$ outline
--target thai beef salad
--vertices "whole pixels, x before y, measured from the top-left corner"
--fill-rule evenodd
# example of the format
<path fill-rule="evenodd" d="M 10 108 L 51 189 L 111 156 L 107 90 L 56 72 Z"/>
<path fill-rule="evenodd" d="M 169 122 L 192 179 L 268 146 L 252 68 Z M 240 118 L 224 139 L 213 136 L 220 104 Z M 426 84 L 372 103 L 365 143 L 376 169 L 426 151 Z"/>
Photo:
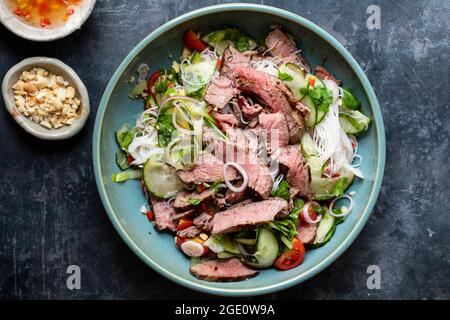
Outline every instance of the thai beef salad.
<path fill-rule="evenodd" d="M 255 276 L 259 269 L 274 267 L 279 270 L 288 270 L 302 264 L 306 251 L 321 247 L 330 240 L 337 227 L 353 209 L 352 193 L 344 194 L 355 178 L 364 178 L 358 167 L 361 162 L 356 136 L 369 129 L 370 119 L 362 113 L 360 101 L 321 65 L 313 70 L 301 54 L 292 37 L 279 26 L 273 27 L 261 45 L 235 28 L 225 28 L 202 35 L 190 29 L 183 36 L 184 47 L 181 57 L 169 67 L 152 72 L 148 64 L 141 64 L 137 71 L 139 76 L 129 79 L 134 85 L 130 92 L 130 99 L 143 99 L 145 107 L 134 125 L 126 124 L 115 133 L 119 148 L 115 160 L 122 171 L 112 175 L 114 183 L 138 178 L 149 201 L 141 210 L 158 230 L 167 230 L 175 234 L 175 244 L 185 255 L 192 258 L 190 272 L 197 278 L 209 281 L 237 281 Z"/>

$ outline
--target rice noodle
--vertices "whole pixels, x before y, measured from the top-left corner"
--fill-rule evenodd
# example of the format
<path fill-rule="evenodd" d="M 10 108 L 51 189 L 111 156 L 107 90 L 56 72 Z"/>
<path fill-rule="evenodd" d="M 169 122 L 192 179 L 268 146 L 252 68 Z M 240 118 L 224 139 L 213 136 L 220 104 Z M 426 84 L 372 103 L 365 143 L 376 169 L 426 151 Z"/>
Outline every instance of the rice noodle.
<path fill-rule="evenodd" d="M 265 60 L 255 61 L 251 61 L 249 66 L 253 69 L 267 73 L 276 77 L 278 77 L 278 69 L 276 64 L 270 59 L 263 59 Z"/>
<path fill-rule="evenodd" d="M 247 187 L 248 183 L 248 175 L 246 171 L 242 166 L 235 162 L 226 162 L 223 167 L 223 171 L 224 181 L 227 187 L 234 192 L 240 192 L 244 191 Z M 231 181 L 228 179 L 227 174 L 227 170 L 229 166 L 231 166 L 235 168 L 241 175 L 243 179 L 242 183 L 240 187 L 236 187 L 232 185 Z"/>
<path fill-rule="evenodd" d="M 155 156 L 161 155 L 164 153 L 164 149 L 158 147 L 157 134 L 156 130 L 150 134 L 136 134 L 133 140 L 128 147 L 128 151 L 134 160 L 130 164 L 137 165 L 141 165 L 145 163 L 150 157 Z"/>
<path fill-rule="evenodd" d="M 354 156 L 354 152 L 351 139 L 347 135 L 340 125 L 339 118 L 339 105 L 342 103 L 340 98 L 336 102 L 329 106 L 329 110 L 322 121 L 315 127 L 313 134 L 313 140 L 319 156 L 324 162 L 329 160 L 330 164 L 330 175 L 333 176 L 345 168 L 357 176 L 363 178 L 362 173 L 357 169 L 351 165 Z"/>

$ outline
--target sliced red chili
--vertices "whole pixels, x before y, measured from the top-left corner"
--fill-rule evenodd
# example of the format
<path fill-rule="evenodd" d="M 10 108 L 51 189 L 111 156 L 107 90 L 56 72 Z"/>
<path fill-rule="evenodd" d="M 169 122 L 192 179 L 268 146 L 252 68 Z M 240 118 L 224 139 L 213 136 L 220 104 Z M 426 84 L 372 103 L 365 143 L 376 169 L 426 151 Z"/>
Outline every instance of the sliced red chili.
<path fill-rule="evenodd" d="M 152 211 L 150 210 L 149 210 L 146 215 L 149 221 L 153 221 L 154 219 L 154 215 Z"/>

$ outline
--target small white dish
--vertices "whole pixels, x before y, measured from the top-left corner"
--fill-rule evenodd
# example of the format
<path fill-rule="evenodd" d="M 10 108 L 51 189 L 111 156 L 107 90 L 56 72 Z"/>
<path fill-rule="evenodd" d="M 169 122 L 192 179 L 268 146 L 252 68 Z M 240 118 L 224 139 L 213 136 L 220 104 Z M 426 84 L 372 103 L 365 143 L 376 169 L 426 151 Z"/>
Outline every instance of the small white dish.
<path fill-rule="evenodd" d="M 70 17 L 67 22 L 52 28 L 44 28 L 32 26 L 21 21 L 11 10 L 10 6 L 4 1 L 0 1 L 0 22 L 12 32 L 21 37 L 29 40 L 41 42 L 56 40 L 64 37 L 72 33 L 76 30 L 81 28 L 82 24 L 87 20 L 94 8 L 96 0 L 82 0 L 78 9 Z"/>
<path fill-rule="evenodd" d="M 51 58 L 41 57 L 32 57 L 24 60 L 12 67 L 6 74 L 2 83 L 2 93 L 5 106 L 7 110 L 18 124 L 26 131 L 35 136 L 41 139 L 50 140 L 61 140 L 71 137 L 80 131 L 85 124 L 90 111 L 90 106 L 88 93 L 85 86 L 74 70 L 59 60 Z M 60 75 L 76 89 L 76 96 L 81 102 L 80 108 L 78 112 L 78 116 L 71 125 L 67 125 L 56 129 L 48 129 L 33 121 L 19 112 L 16 106 L 12 87 L 18 80 L 23 71 L 28 71 L 35 67 L 41 67 L 56 75 Z"/>

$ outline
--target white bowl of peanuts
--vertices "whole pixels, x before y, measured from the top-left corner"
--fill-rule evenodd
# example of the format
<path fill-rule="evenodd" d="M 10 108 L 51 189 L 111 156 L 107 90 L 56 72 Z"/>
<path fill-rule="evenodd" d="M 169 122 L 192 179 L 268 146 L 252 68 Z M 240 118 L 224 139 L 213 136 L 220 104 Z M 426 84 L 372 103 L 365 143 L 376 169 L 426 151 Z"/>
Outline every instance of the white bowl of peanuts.
<path fill-rule="evenodd" d="M 0 22 L 13 33 L 23 38 L 34 41 L 50 41 L 62 38 L 81 28 L 82 24 L 86 21 L 92 12 L 95 5 L 96 0 L 5 0 L 0 2 Z"/>
<path fill-rule="evenodd" d="M 81 130 L 87 119 L 90 111 L 89 96 L 85 86 L 74 70 L 59 60 L 45 57 L 32 57 L 24 60 L 11 68 L 4 77 L 2 85 L 2 93 L 6 108 L 18 124 L 29 133 L 41 139 L 52 140 L 59 140 L 71 137 Z"/>

